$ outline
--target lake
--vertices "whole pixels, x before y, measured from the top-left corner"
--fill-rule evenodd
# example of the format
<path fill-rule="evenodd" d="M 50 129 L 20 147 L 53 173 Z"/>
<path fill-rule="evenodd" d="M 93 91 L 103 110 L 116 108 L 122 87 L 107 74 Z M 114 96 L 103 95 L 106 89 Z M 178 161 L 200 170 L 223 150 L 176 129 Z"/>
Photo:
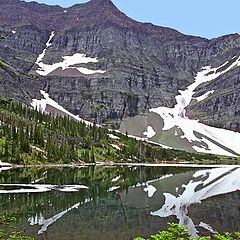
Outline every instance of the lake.
<path fill-rule="evenodd" d="M 235 231 L 240 231 L 240 176 L 240 168 L 234 166 L 209 168 L 211 167 L 167 166 L 90 166 L 86 167 L 43 168 L 15 168 L 6 170 L 0 169 L 0 212 L 7 211 L 17 217 L 17 224 L 25 233 L 38 239 L 59 240 L 94 240 L 110 240 L 131 239 L 137 236 L 147 236 L 167 228 L 167 222 L 175 222 L 189 226 L 190 231 L 192 235 L 203 234 L 208 234 L 212 232 Z"/>

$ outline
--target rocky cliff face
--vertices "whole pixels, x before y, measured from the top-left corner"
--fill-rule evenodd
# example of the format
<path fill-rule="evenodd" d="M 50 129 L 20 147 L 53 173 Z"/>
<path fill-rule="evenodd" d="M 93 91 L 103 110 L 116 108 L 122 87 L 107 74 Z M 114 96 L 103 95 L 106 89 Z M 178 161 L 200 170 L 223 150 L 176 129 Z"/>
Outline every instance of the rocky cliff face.
<path fill-rule="evenodd" d="M 110 0 L 92 0 L 87 3 L 75 5 L 66 9 L 60 7 L 14 0 L 1 0 L 0 5 L 0 34 L 6 36 L 7 40 L 0 43 L 0 55 L 3 60 L 19 72 L 32 76 L 34 83 L 30 81 L 23 85 L 16 78 L 14 89 L 22 96 L 22 92 L 17 88 L 24 89 L 27 95 L 25 99 L 35 98 L 37 92 L 41 89 L 47 91 L 53 99 L 59 102 L 70 111 L 82 117 L 95 122 L 108 124 L 113 127 L 119 127 L 120 122 L 127 117 L 146 114 L 150 108 L 161 106 L 172 107 L 179 89 L 184 89 L 193 82 L 197 72 L 205 65 L 218 66 L 238 55 L 240 51 L 240 36 L 236 34 L 209 40 L 202 38 L 184 35 L 172 29 L 155 26 L 151 24 L 137 22 L 129 18 L 117 9 Z M 208 89 L 215 90 L 214 94 L 199 103 L 191 103 L 187 112 L 189 116 L 198 118 L 206 123 L 239 131 L 239 69 L 235 69 L 212 82 L 201 86 L 197 90 L 196 95 Z M 73 56 L 77 53 L 84 54 L 85 60 L 70 63 L 65 70 L 61 65 L 42 77 L 36 71 L 40 66 L 37 62 L 39 55 L 45 50 L 41 60 L 45 67 L 49 67 L 56 63 L 66 64 L 62 58 L 66 56 Z M 52 32 L 55 32 L 48 46 L 46 46 Z M 6 84 L 3 92 L 7 92 L 8 85 Z M 90 57 L 95 60 L 85 61 Z M 16 93 L 15 98 L 21 98 Z"/>

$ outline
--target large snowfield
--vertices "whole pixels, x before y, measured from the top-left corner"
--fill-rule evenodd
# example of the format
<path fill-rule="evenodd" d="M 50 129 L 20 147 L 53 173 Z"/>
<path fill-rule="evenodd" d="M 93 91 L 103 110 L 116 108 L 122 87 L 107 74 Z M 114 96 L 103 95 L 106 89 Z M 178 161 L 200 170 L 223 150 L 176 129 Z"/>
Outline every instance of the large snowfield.
<path fill-rule="evenodd" d="M 187 87 L 185 91 L 179 90 L 180 95 L 178 95 L 175 97 L 177 104 L 172 108 L 162 107 L 154 108 L 150 109 L 150 112 L 154 112 L 160 115 L 164 122 L 164 126 L 161 130 L 166 131 L 176 127 L 182 131 L 184 135 L 180 137 L 187 139 L 190 143 L 195 142 L 199 143 L 198 146 L 192 146 L 196 151 L 216 154 L 230 156 L 235 156 L 240 153 L 240 133 L 223 129 L 212 127 L 199 122 L 198 120 L 189 119 L 186 115 L 186 108 L 194 98 L 193 96 L 197 87 L 203 83 L 215 80 L 216 78 L 234 68 L 240 66 L 240 56 L 232 64 L 223 71 L 218 71 L 229 63 L 227 62 L 220 66 L 216 68 L 212 68 L 209 66 L 205 67 L 199 72 L 197 74 L 193 83 Z M 215 91 L 211 90 L 196 99 L 198 101 L 202 101 Z M 150 134 L 150 133 L 155 131 L 151 126 L 149 126 L 152 131 L 148 134 L 152 137 L 154 135 Z M 203 137 L 198 137 L 195 133 L 199 133 L 203 135 Z"/>

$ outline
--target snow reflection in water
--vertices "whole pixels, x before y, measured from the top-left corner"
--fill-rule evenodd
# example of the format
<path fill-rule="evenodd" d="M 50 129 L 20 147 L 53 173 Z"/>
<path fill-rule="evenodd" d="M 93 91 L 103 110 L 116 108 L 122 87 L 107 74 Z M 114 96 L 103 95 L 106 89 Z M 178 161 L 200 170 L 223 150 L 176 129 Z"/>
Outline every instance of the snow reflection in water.
<path fill-rule="evenodd" d="M 79 208 L 80 204 L 81 203 L 78 203 L 69 208 L 51 217 L 52 218 L 45 219 L 43 215 L 41 214 L 38 216 L 37 214 L 35 217 L 31 217 L 27 220 L 30 222 L 30 225 L 38 225 L 42 226 L 40 230 L 38 232 L 39 235 L 47 231 L 48 227 L 51 225 L 66 214 L 67 213 L 72 210 L 75 209 Z"/>
<path fill-rule="evenodd" d="M 23 193 L 41 193 L 53 190 L 55 191 L 66 192 L 77 192 L 82 189 L 88 189 L 88 187 L 83 185 L 66 185 L 58 186 L 60 185 L 42 184 L 0 184 L 0 187 L 16 187 L 16 189 L 10 190 L 0 190 L 0 194 L 4 194 Z"/>
<path fill-rule="evenodd" d="M 240 189 L 240 181 L 238 180 L 240 175 L 240 168 L 232 167 L 226 168 L 220 168 L 205 170 L 198 171 L 193 175 L 193 179 L 189 181 L 186 185 L 181 185 L 185 189 L 183 193 L 178 196 L 172 194 L 167 192 L 163 193 L 165 197 L 165 203 L 159 210 L 151 212 L 151 215 L 155 216 L 164 217 L 168 217 L 173 215 L 177 217 L 180 225 L 187 225 L 192 235 L 196 236 L 198 232 L 195 225 L 192 220 L 188 215 L 188 207 L 192 204 L 199 203 L 203 200 L 207 199 L 211 197 L 236 191 Z M 205 223 L 204 226 L 208 226 Z"/>
<path fill-rule="evenodd" d="M 41 238 L 56 239 L 62 239 L 68 234 L 74 240 L 79 239 L 78 231 L 86 232 L 85 239 L 94 239 L 105 240 L 107 236 L 112 236 L 111 239 L 131 239 L 135 236 L 142 234 L 143 225 L 148 227 L 143 231 L 146 236 L 163 229 L 166 223 L 177 218 L 180 224 L 188 225 L 193 236 L 207 231 L 211 232 L 220 231 L 239 231 L 238 221 L 240 212 L 238 207 L 240 202 L 239 195 L 236 191 L 240 189 L 240 168 L 232 166 L 210 168 L 194 168 L 190 165 L 185 168 L 179 167 L 160 166 L 92 167 L 81 169 L 74 168 L 56 169 L 14 169 L 2 172 L 2 184 L 0 184 L 0 193 L 1 211 L 8 210 L 14 205 L 21 214 L 18 223 L 37 238 L 37 234 L 41 234 Z M 130 225 L 133 226 L 130 233 L 126 235 Z M 226 209 L 231 205 L 232 212 Z M 209 198 L 223 194 L 221 197 Z M 195 204 L 204 200 L 201 204 Z M 94 231 L 91 226 L 95 226 Z"/>

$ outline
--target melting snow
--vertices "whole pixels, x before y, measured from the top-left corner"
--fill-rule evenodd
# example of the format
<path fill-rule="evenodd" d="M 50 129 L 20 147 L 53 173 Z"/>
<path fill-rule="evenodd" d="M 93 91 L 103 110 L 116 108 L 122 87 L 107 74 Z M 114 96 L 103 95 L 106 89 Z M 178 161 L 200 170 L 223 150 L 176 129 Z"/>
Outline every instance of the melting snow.
<path fill-rule="evenodd" d="M 108 190 L 108 192 L 112 192 L 116 190 L 120 189 L 120 186 L 112 186 L 114 187 L 110 187 Z"/>
<path fill-rule="evenodd" d="M 117 150 L 119 150 L 120 152 L 121 148 L 117 145 L 115 144 L 111 144 L 111 146 Z"/>
<path fill-rule="evenodd" d="M 68 69 L 76 69 L 83 74 L 89 75 L 98 73 L 102 74 L 106 72 L 102 70 L 92 70 L 87 68 L 81 67 L 75 67 L 71 65 L 79 64 L 83 64 L 90 63 L 90 62 L 94 63 L 98 62 L 97 58 L 86 57 L 86 55 L 85 54 L 77 53 L 71 56 L 63 56 L 63 61 L 57 63 L 49 64 L 45 64 L 43 63 L 43 59 L 45 56 L 47 50 L 52 44 L 51 42 L 55 34 L 53 30 L 46 44 L 46 48 L 43 51 L 38 57 L 35 63 L 40 67 L 35 71 L 40 75 L 45 76 L 57 69 L 60 68 L 63 70 Z M 68 10 L 63 11 L 66 13 L 67 11 Z"/>
<path fill-rule="evenodd" d="M 173 176 L 173 174 L 168 174 L 166 175 L 165 175 L 159 178 L 159 180 L 162 180 Z"/>
<path fill-rule="evenodd" d="M 148 138 L 151 138 L 155 136 L 156 134 L 156 133 L 152 127 L 150 126 L 148 126 L 147 129 L 147 131 L 142 134 L 144 135 Z"/>
<path fill-rule="evenodd" d="M 108 136 L 112 139 L 117 140 L 121 139 L 120 138 L 112 134 L 108 134 Z"/>
<path fill-rule="evenodd" d="M 42 90 L 39 92 L 43 95 L 44 99 L 39 100 L 35 99 L 32 100 L 31 106 L 38 111 L 43 112 L 47 111 L 46 110 L 46 106 L 49 105 L 55 108 L 73 118 L 77 120 L 77 121 L 84 122 L 86 125 L 91 126 L 93 125 L 93 123 L 86 121 L 79 117 L 74 115 L 61 106 L 55 101 L 49 97 L 49 94 Z"/>
<path fill-rule="evenodd" d="M 43 51 L 38 57 L 35 63 L 39 65 L 43 59 L 46 53 L 47 48 L 51 46 L 52 45 L 51 41 L 55 34 L 54 31 L 52 31 L 50 36 L 46 44 L 46 47 Z"/>
<path fill-rule="evenodd" d="M 122 177 L 120 176 L 116 176 L 116 177 L 112 179 L 112 182 L 116 182 Z"/>
<path fill-rule="evenodd" d="M 31 145 L 30 146 L 31 148 L 43 153 L 45 152 L 45 151 L 38 147 Z"/>
<path fill-rule="evenodd" d="M 213 229 L 210 225 L 202 222 L 198 225 L 201 227 L 205 229 L 214 234 L 218 233 L 214 230 Z"/>
<path fill-rule="evenodd" d="M 214 93 L 214 90 L 210 91 L 209 91 L 201 96 L 195 98 L 198 102 L 203 100 L 207 98 L 213 93 Z"/>
<path fill-rule="evenodd" d="M 39 57 L 40 61 L 37 60 L 36 64 L 37 63 L 39 67 L 39 68 L 36 72 L 41 75 L 44 76 L 45 76 L 57 69 L 60 68 L 63 70 L 68 69 L 76 69 L 83 74 L 84 74 L 88 75 L 97 73 L 102 74 L 106 72 L 102 70 L 92 70 L 87 68 L 81 67 L 75 67 L 72 65 L 79 64 L 94 63 L 98 62 L 97 58 L 86 57 L 86 55 L 85 54 L 77 53 L 71 56 L 63 56 L 63 61 L 57 63 L 49 64 L 45 64 L 41 61 L 45 55 L 46 49 L 45 49 L 43 53 Z"/>
<path fill-rule="evenodd" d="M 160 115 L 164 121 L 164 126 L 162 130 L 166 131 L 176 126 L 184 132 L 184 136 L 181 138 L 186 138 L 189 142 L 198 141 L 202 146 L 202 143 L 207 143 L 208 148 L 194 146 L 194 150 L 201 152 L 208 152 L 216 154 L 221 154 L 230 156 L 234 156 L 234 154 L 223 149 L 218 146 L 212 142 L 216 142 L 219 144 L 240 154 L 240 146 L 239 142 L 240 138 L 240 133 L 223 129 L 214 128 L 201 123 L 197 120 L 193 120 L 189 119 L 185 116 L 186 111 L 185 109 L 190 103 L 193 98 L 194 91 L 200 84 L 211 81 L 232 69 L 233 67 L 240 66 L 240 57 L 238 57 L 236 61 L 231 64 L 228 68 L 221 72 L 217 71 L 228 63 L 228 62 L 219 67 L 215 68 L 211 68 L 210 66 L 204 67 L 201 71 L 197 73 L 194 83 L 188 86 L 186 90 L 183 91 L 179 90 L 180 95 L 175 97 L 177 103 L 174 108 L 161 107 L 150 109 L 150 112 L 154 112 Z M 200 138 L 195 135 L 195 131 L 199 133 L 206 136 L 208 138 L 214 140 L 211 142 L 205 138 Z M 210 93 L 208 91 L 208 96 Z"/>
<path fill-rule="evenodd" d="M 234 155 L 226 151 L 220 147 L 203 137 L 201 140 L 208 145 L 206 146 L 208 147 L 204 147 L 192 146 L 192 148 L 198 152 L 209 153 L 216 153 L 220 155 L 233 156 L 234 156 Z"/>

